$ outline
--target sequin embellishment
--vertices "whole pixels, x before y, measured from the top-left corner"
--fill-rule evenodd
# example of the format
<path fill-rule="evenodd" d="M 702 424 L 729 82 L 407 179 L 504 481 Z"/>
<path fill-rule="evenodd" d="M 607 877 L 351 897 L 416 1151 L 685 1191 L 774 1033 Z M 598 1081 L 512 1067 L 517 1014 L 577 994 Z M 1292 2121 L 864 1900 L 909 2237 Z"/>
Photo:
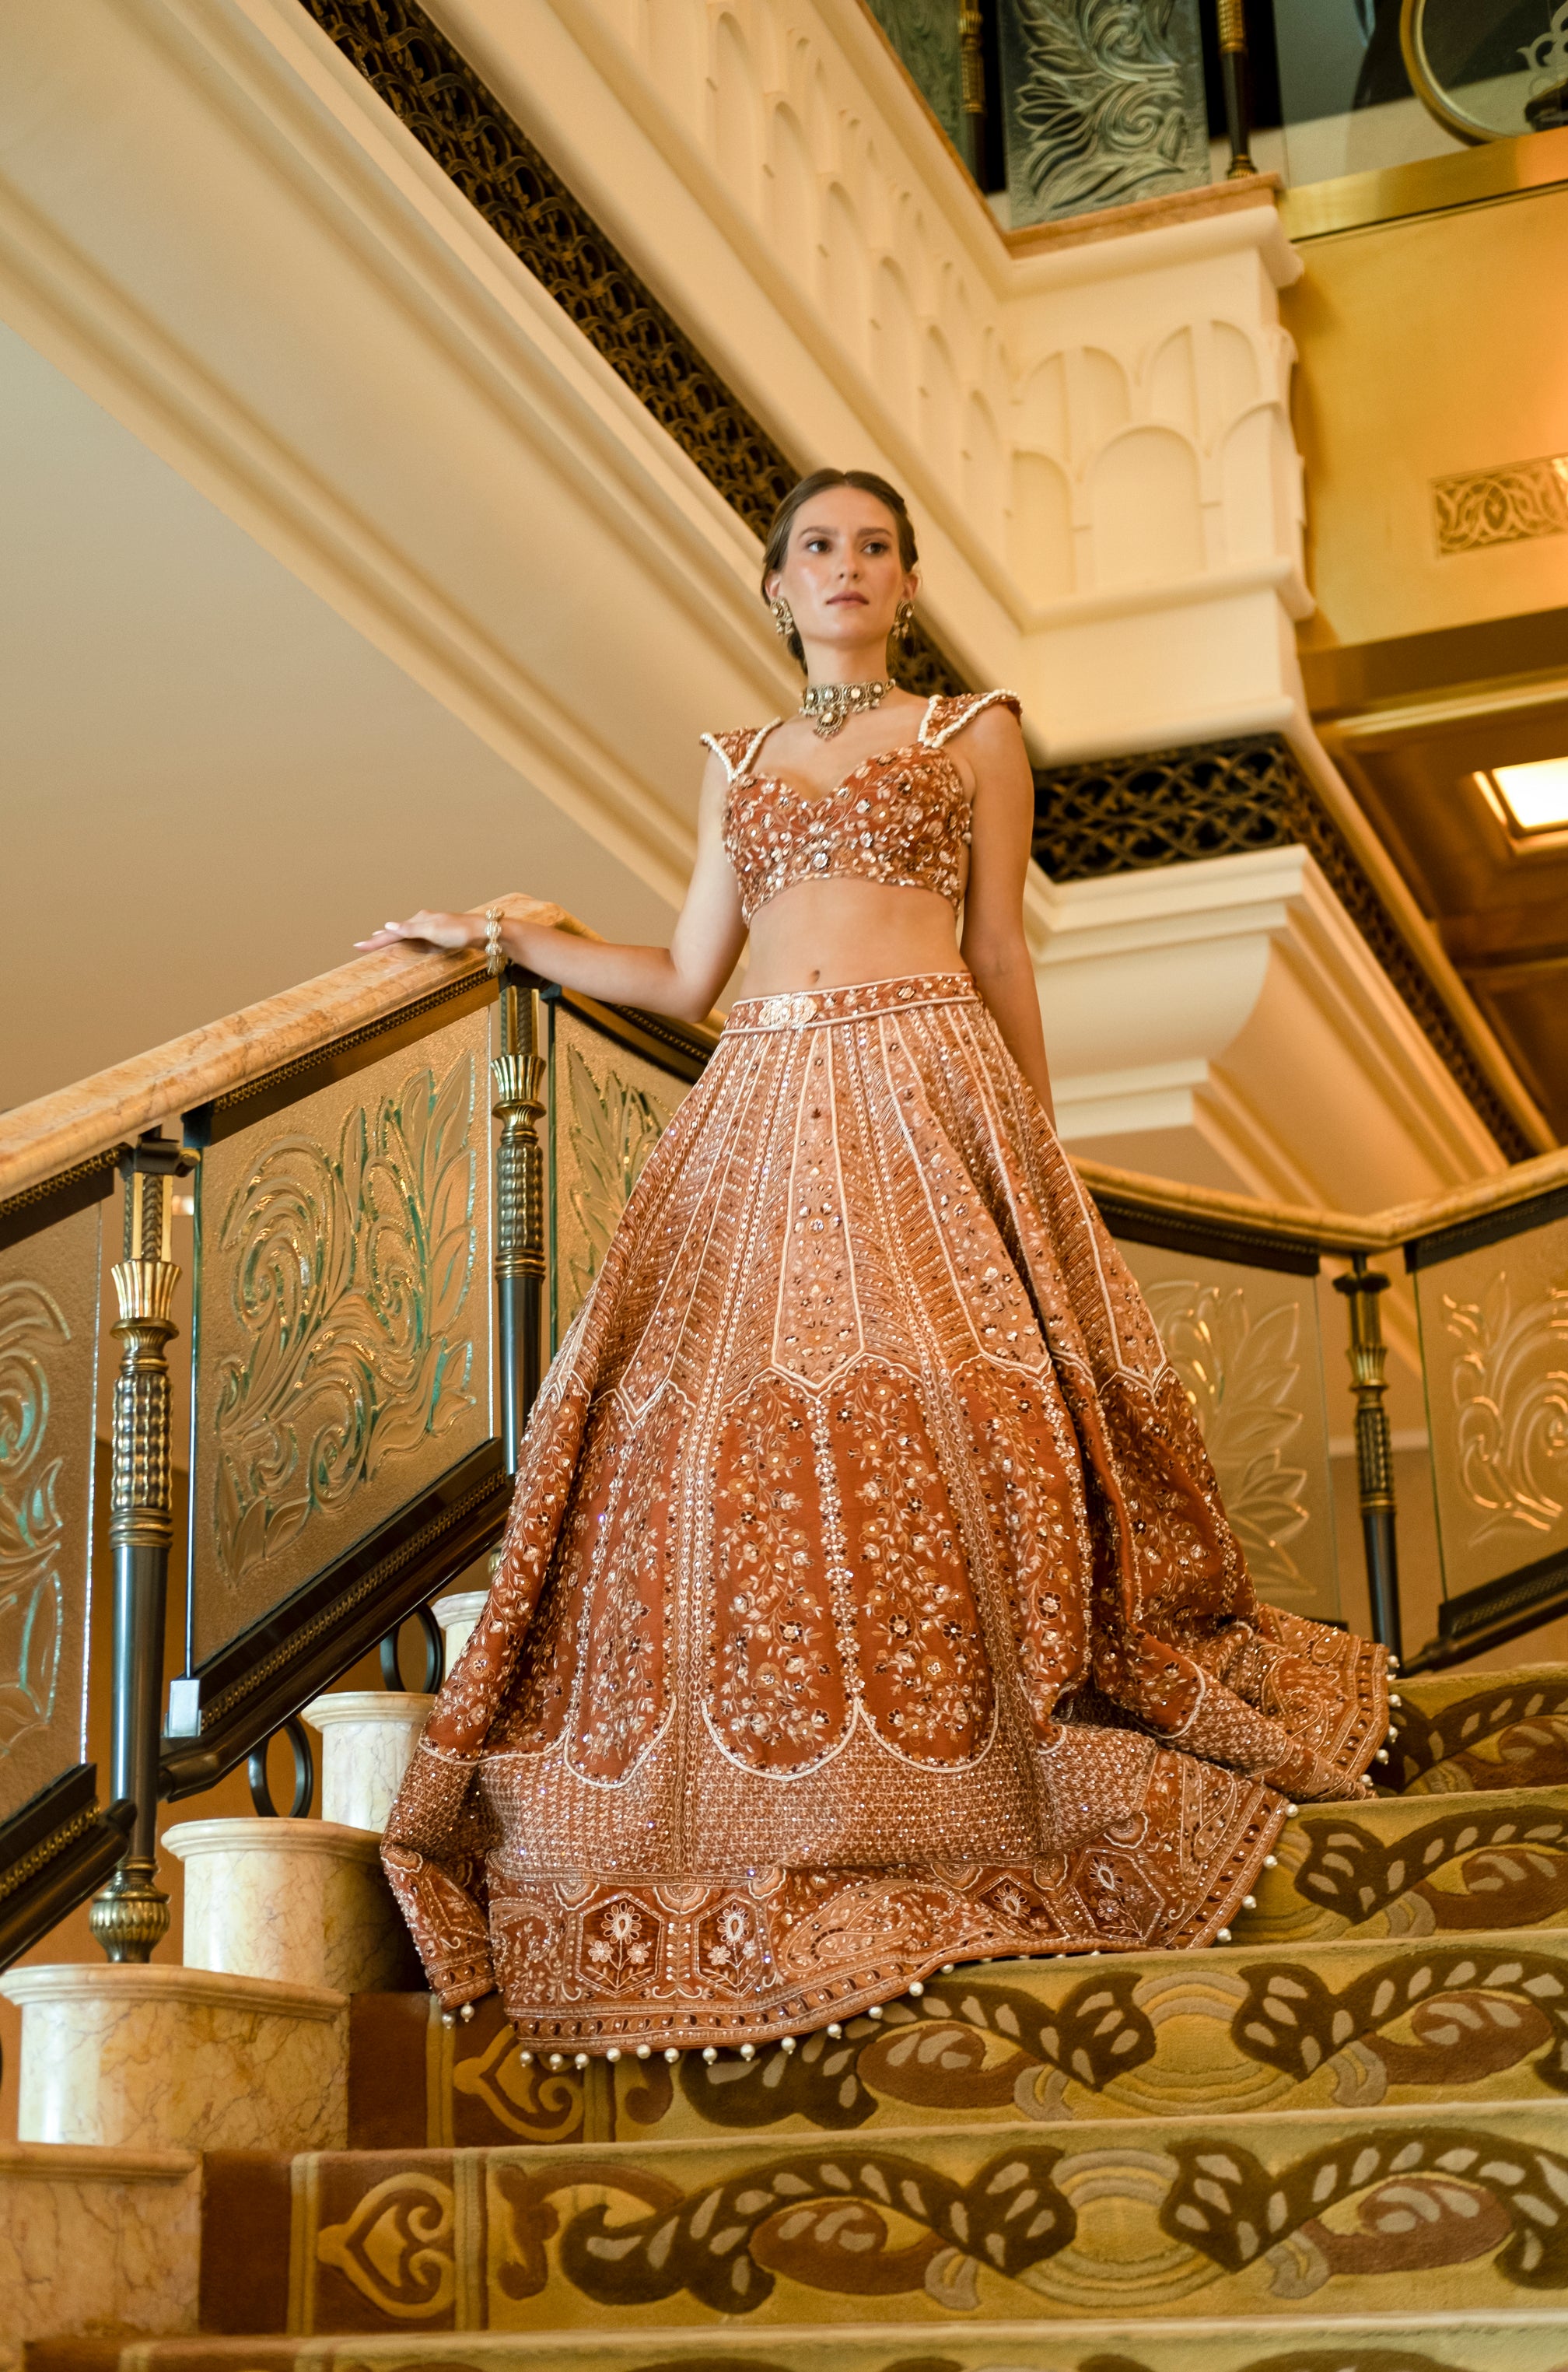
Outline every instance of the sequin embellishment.
<path fill-rule="evenodd" d="M 1016 695 L 1000 692 L 930 702 L 917 741 L 869 756 L 825 795 L 803 796 L 781 779 L 749 770 L 771 727 L 703 738 L 724 760 L 729 778 L 724 843 L 741 889 L 742 912 L 748 925 L 770 900 L 801 880 L 849 877 L 934 891 L 957 908 L 961 899 L 970 828 L 970 795 L 946 745 L 978 715 L 994 704 L 1020 711 Z"/>

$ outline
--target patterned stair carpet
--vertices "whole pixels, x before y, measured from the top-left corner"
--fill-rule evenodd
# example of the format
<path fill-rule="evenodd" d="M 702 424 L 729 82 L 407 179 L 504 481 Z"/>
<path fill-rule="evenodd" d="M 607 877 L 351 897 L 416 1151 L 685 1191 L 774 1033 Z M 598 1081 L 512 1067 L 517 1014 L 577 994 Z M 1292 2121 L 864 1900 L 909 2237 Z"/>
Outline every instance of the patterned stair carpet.
<path fill-rule="evenodd" d="M 1401 1793 L 1459 1793 L 1506 1787 L 1549 1787 L 1568 1783 L 1568 1671 L 1560 1666 L 1532 1666 L 1493 1675 L 1457 1671 L 1400 1681 L 1403 1703 L 1396 1713 L 1386 1782 Z"/>
<path fill-rule="evenodd" d="M 596 2062 L 585 2073 L 523 2059 L 514 2032 L 492 2002 L 469 2025 L 447 2029 L 422 1996 L 366 1995 L 354 2005 L 350 2143 L 364 2150 L 714 2138 L 727 2132 L 835 2133 L 923 2125 L 1068 2122 L 1269 2110 L 1561 2099 L 1568 2090 L 1568 1932 L 1315 1944 L 1283 1955 L 1264 1946 L 1192 1956 L 1154 1955 L 1050 1964 L 998 1962 L 933 1981 L 921 1999 L 890 2004 L 881 2020 L 853 2019 L 841 2037 L 809 2036 L 793 2056 L 765 2050 L 754 2059 Z"/>
<path fill-rule="evenodd" d="M 1299 2112 L 1260 2118 L 1098 2121 L 1059 2126 L 911 2126 L 851 2136 L 795 2135 L 454 2152 L 215 2154 L 208 2158 L 203 2272 L 203 2327 L 231 2333 L 635 2329 L 743 2315 L 750 2324 L 864 2321 L 883 2314 L 943 2328 L 968 2315 L 1005 2320 L 1169 2314 L 1190 2298 L 1213 2316 L 1395 2312 L 1416 2279 L 1432 2311 L 1556 2305 L 1568 2321 L 1568 2117 L 1558 2101 Z"/>
<path fill-rule="evenodd" d="M 1204 2319 L 1135 2323 L 1083 2322 L 1053 2329 L 971 2321 L 934 2340 L 925 2329 L 885 2323 L 872 2329 L 775 2328 L 764 2333 L 743 2329 L 631 2336 L 590 2332 L 528 2338 L 471 2334 L 447 2339 L 343 2337 L 286 2341 L 165 2340 L 129 2344 L 87 2341 L 42 2343 L 28 2350 L 28 2372 L 1568 2372 L 1568 2328 L 1559 2313 L 1283 2320 L 1270 2330 Z"/>
<path fill-rule="evenodd" d="M 969 1965 L 796 2050 L 591 2063 L 525 2057 L 494 1999 L 451 2028 L 424 1994 L 362 1995 L 353 2006 L 348 2149 L 310 2155 L 212 2154 L 206 2161 L 200 2337 L 32 2343 L 28 2372 L 1568 2372 L 1568 1670 L 1542 1669 L 1407 1682 L 1382 1781 L 1403 1791 L 1354 1806 L 1306 1806 L 1289 1823 L 1230 1944 L 1208 1952 Z"/>

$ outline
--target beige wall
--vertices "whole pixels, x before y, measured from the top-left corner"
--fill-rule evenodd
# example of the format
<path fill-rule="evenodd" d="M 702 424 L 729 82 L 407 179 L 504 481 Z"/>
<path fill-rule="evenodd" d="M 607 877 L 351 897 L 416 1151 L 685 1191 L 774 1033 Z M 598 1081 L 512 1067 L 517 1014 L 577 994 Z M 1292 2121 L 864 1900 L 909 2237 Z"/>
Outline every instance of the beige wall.
<path fill-rule="evenodd" d="M 651 889 L 267 551 L 22 340 L 0 325 L 0 414 L 7 424 L 0 499 L 6 562 L 0 572 L 0 981 L 9 1024 L 0 1038 L 0 1109 L 33 1098 L 348 959 L 355 936 L 418 905 L 465 906 L 512 888 L 556 901 L 610 936 L 663 939 L 673 912 Z M 528 519 L 517 520 L 517 566 L 531 565 Z M 692 738 L 686 771 L 694 788 L 700 754 Z"/>

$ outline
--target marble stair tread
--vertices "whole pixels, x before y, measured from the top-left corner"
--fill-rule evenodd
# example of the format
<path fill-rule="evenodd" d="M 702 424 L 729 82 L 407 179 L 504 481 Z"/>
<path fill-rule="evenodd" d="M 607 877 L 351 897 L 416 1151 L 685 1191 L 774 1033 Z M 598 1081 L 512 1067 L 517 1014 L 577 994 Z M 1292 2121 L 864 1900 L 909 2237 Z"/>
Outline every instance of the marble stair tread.
<path fill-rule="evenodd" d="M 36 2143 L 195 2149 L 253 2146 L 298 2149 L 340 2145 L 346 2138 L 347 1994 L 331 1989 L 168 1964 L 82 1964 L 16 1967 L 0 1981 L 0 1991 L 23 2010 L 17 2112 L 19 2135 Z"/>
<path fill-rule="evenodd" d="M 1388 1762 L 1377 1775 L 1402 1793 L 1440 1794 L 1568 1784 L 1568 1665 L 1540 1663 L 1496 1672 L 1451 1671 L 1400 1680 L 1396 1692 L 1402 1702 L 1393 1713 Z"/>
<path fill-rule="evenodd" d="M 962 2317 L 1061 2320 L 1191 2312 L 1259 2319 L 1310 2312 L 1367 2315 L 1407 2310 L 1414 2283 L 1427 2313 L 1555 2308 L 1568 2337 L 1568 2121 L 1555 2101 L 1070 2123 L 890 2128 L 865 2134 L 791 2134 L 480 2150 L 207 2157 L 201 2328 L 222 2334 L 401 2332 L 406 2345 L 439 2331 L 639 2331 L 743 2316 L 748 2329 L 894 2316 L 947 2334 Z"/>
<path fill-rule="evenodd" d="M 201 2160 L 190 2150 L 119 2148 L 0 2142 L 0 2363 L 9 2372 L 24 2343 L 72 2327 L 148 2334 L 196 2331 L 202 2208 Z"/>
<path fill-rule="evenodd" d="M 1560 2312 L 1526 2310 L 1491 2314 L 1400 2314 L 1373 2318 L 1294 2316 L 1263 2324 L 1255 2320 L 1079 2320 L 1069 2327 L 987 2320 L 944 2330 L 933 2353 L 931 2326 L 892 2319 L 854 2328 L 814 2327 L 809 2321 L 757 2331 L 735 2325 L 674 2328 L 657 2332 L 428 2333 L 418 2341 L 416 2359 L 402 2335 L 258 2339 L 175 2339 L 127 2345 L 111 2339 L 55 2340 L 32 2343 L 26 2352 L 26 2372 L 409 2372 L 412 2359 L 424 2372 L 1562 2372 L 1568 2343 Z"/>
<path fill-rule="evenodd" d="M 446 2027 L 431 1996 L 359 1995 L 352 2006 L 348 2142 L 354 2148 L 482 2146 L 698 2137 L 726 2132 L 861 2132 L 889 2126 L 1271 2112 L 1279 2109 L 1568 2097 L 1568 1930 L 1441 1937 L 1354 1938 L 1281 1952 L 1266 1946 L 1061 1961 L 1001 1961 L 967 1966 L 830 2036 L 808 2036 L 793 2055 L 767 2047 L 749 2063 L 727 2052 L 708 2064 L 698 2052 L 552 2070 L 539 2057 L 528 2063 L 495 1996 L 479 2006 L 472 2022 Z"/>
<path fill-rule="evenodd" d="M 1568 1924 L 1568 1785 L 1428 1796 L 1390 1794 L 1353 1804 L 1306 1804 L 1285 1826 L 1276 1844 L 1276 1866 L 1259 1874 L 1255 1910 L 1237 1914 L 1234 1941 L 1290 1947 L 1345 1936 L 1460 1935 L 1472 1930 L 1545 1929 Z"/>

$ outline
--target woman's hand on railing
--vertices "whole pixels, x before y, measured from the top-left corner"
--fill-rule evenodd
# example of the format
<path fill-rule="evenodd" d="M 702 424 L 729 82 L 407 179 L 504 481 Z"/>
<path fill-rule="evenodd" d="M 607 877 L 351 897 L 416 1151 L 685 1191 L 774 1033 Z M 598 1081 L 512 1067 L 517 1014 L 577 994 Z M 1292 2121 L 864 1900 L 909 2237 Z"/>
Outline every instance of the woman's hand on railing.
<path fill-rule="evenodd" d="M 459 951 L 470 946 L 482 946 L 485 938 L 485 918 L 482 915 L 420 910 L 405 922 L 390 921 L 365 939 L 354 944 L 360 952 L 370 952 L 401 942 L 421 943 L 443 949 Z"/>

